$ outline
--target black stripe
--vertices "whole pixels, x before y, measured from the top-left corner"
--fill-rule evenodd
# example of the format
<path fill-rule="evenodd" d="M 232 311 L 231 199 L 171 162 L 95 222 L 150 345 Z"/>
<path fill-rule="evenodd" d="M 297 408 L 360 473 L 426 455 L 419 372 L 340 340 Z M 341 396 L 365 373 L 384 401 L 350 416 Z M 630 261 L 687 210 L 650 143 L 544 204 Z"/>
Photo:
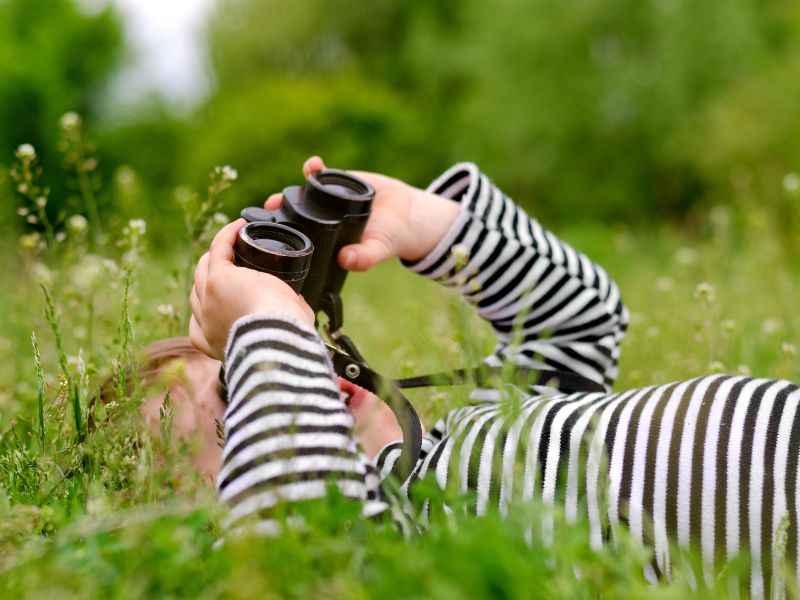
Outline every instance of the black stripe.
<path fill-rule="evenodd" d="M 720 386 L 732 378 L 725 376 L 721 376 L 712 381 L 706 390 L 697 414 L 692 450 L 690 497 L 689 508 L 690 506 L 689 522 L 690 540 L 694 539 L 700 544 L 702 528 L 701 521 L 703 517 L 701 513 L 702 507 L 702 493 L 703 473 L 706 467 L 703 456 L 705 447 L 704 441 L 707 433 L 708 419 L 711 408 Z M 715 468 L 715 465 L 708 465 L 708 468 Z M 717 536 L 716 530 L 714 534 L 716 542 Z M 710 514 L 705 516 L 710 519 Z"/>
<path fill-rule="evenodd" d="M 263 479 L 227 500 L 229 506 L 234 506 L 242 502 L 252 496 L 265 492 L 274 492 L 277 487 L 293 483 L 320 480 L 346 480 L 363 481 L 363 475 L 355 471 L 343 470 L 313 470 L 287 473 Z"/>
<path fill-rule="evenodd" d="M 235 397 L 239 389 L 253 374 L 258 372 L 275 371 L 283 373 L 290 373 L 301 377 L 314 378 L 318 378 L 326 380 L 330 380 L 330 375 L 327 370 L 327 365 L 320 361 L 320 365 L 326 367 L 323 372 L 309 370 L 293 366 L 283 362 L 277 361 L 270 361 L 266 362 L 257 362 L 252 365 L 239 377 L 238 384 L 231 393 L 231 397 Z"/>
<path fill-rule="evenodd" d="M 789 515 L 789 524 L 786 553 L 787 561 L 791 561 L 791 572 L 798 576 L 796 571 L 798 547 L 797 530 L 798 523 L 797 508 L 798 462 L 800 455 L 800 406 L 795 413 L 789 438 L 787 467 L 784 486 L 787 491 L 787 508 Z"/>
<path fill-rule="evenodd" d="M 260 441 L 281 435 L 313 433 L 318 434 L 326 434 L 331 433 L 345 436 L 349 436 L 351 432 L 351 427 L 340 426 L 289 425 L 266 429 L 253 434 L 240 442 L 234 447 L 228 451 L 228 460 L 232 459 L 236 454 L 256 443 Z"/>
<path fill-rule="evenodd" d="M 645 459 L 645 479 L 643 489 L 643 537 L 646 543 L 653 544 L 656 539 L 652 530 L 654 522 L 653 516 L 654 512 L 655 483 L 657 452 L 658 442 L 660 438 L 662 422 L 665 409 L 679 383 L 674 383 L 659 389 L 663 390 L 652 415 Z M 655 556 L 652 564 L 657 576 L 661 578 L 663 576 Z"/>
<path fill-rule="evenodd" d="M 668 455 L 667 489 L 666 498 L 666 529 L 668 537 L 673 540 L 677 539 L 677 525 L 679 466 L 680 447 L 688 406 L 695 389 L 704 378 L 699 378 L 691 381 L 680 400 L 676 409 Z"/>
<path fill-rule="evenodd" d="M 300 396 L 313 394 L 320 395 L 329 399 L 341 401 L 337 392 L 325 387 L 302 386 L 298 386 L 280 382 L 264 382 L 253 387 L 244 397 L 237 399 L 236 405 L 232 407 L 226 416 L 229 419 L 239 412 L 239 410 L 251 400 L 262 393 L 287 392 Z"/>
<path fill-rule="evenodd" d="M 302 447 L 298 448 L 290 448 L 278 450 L 262 454 L 244 463 L 230 472 L 218 485 L 219 490 L 222 491 L 231 483 L 236 480 L 239 476 L 260 466 L 278 460 L 289 459 L 302 456 L 319 456 L 345 458 L 356 460 L 356 456 L 351 450 L 326 447 Z"/>
<path fill-rule="evenodd" d="M 293 404 L 272 404 L 260 408 L 254 411 L 233 426 L 226 430 L 226 436 L 229 438 L 246 425 L 265 416 L 284 413 L 297 415 L 299 412 L 326 415 L 333 415 L 348 414 L 349 412 L 345 407 L 333 409 L 322 408 L 314 406 Z M 229 416 L 226 421 L 230 420 Z"/>
<path fill-rule="evenodd" d="M 317 335 L 302 329 L 293 323 L 285 320 L 279 319 L 267 318 L 261 319 L 259 318 L 239 326 L 236 330 L 233 337 L 234 341 L 243 335 L 257 329 L 277 329 L 290 332 L 309 341 L 314 341 L 319 339 Z"/>
<path fill-rule="evenodd" d="M 320 346 L 319 352 L 309 352 L 298 348 L 294 345 L 285 341 L 273 340 L 267 339 L 254 342 L 241 348 L 232 361 L 228 361 L 227 372 L 230 377 L 235 373 L 241 363 L 249 353 L 262 349 L 271 349 L 286 352 L 297 357 L 321 364 L 325 364 L 322 347 Z"/>
<path fill-rule="evenodd" d="M 738 495 L 739 493 L 739 532 L 740 538 L 739 547 L 744 555 L 749 555 L 749 493 L 753 438 L 757 419 L 758 409 L 763 398 L 765 392 L 773 383 L 767 381 L 755 390 L 748 405 L 743 427 L 743 435 L 741 449 L 740 477 Z M 742 581 L 741 591 L 749 596 L 749 582 Z M 737 518 L 737 515 L 730 515 L 729 518 Z"/>
<path fill-rule="evenodd" d="M 627 430 L 623 460 L 620 488 L 620 492 L 618 498 L 619 515 L 627 514 L 628 519 L 623 519 L 623 522 L 627 523 L 629 519 L 630 509 L 629 510 L 631 494 L 636 442 L 641 414 L 645 406 L 657 388 L 654 387 L 644 393 L 632 411 Z M 627 506 L 628 507 L 624 512 L 620 509 Z"/>
<path fill-rule="evenodd" d="M 773 528 L 772 512 L 774 500 L 775 483 L 774 478 L 774 462 L 778 430 L 781 416 L 785 407 L 786 399 L 790 391 L 790 387 L 786 386 L 778 392 L 774 402 L 768 423 L 765 448 L 763 456 L 764 460 L 763 470 L 764 476 L 761 513 L 760 517 L 762 525 L 761 534 L 761 563 L 764 585 L 764 598 L 771 598 L 771 585 L 772 571 L 771 550 L 773 546 L 772 534 Z M 776 381 L 775 385 L 779 385 Z"/>
<path fill-rule="evenodd" d="M 490 295 L 483 298 L 478 301 L 477 306 L 480 308 L 492 307 L 502 301 L 513 301 L 514 297 L 510 294 L 528 275 L 533 267 L 534 263 L 540 258 L 532 253 L 525 261 L 525 263 L 509 281 L 505 283 L 503 287 Z M 517 263 L 528 249 L 523 247 L 519 247 L 512 257 L 505 263 L 504 267 L 498 270 L 498 273 L 510 269 L 511 263 Z M 540 281 L 555 267 L 549 264 L 539 279 Z M 535 289 L 536 281 L 531 285 L 531 289 Z M 492 323 L 496 327 L 500 320 Z M 514 319 L 510 320 L 513 324 Z"/>
<path fill-rule="evenodd" d="M 441 195 L 449 188 L 457 183 L 461 180 L 470 176 L 468 169 L 458 169 L 447 179 L 436 187 L 431 189 L 431 193 Z M 462 194 L 468 190 L 468 186 L 465 186 Z"/>

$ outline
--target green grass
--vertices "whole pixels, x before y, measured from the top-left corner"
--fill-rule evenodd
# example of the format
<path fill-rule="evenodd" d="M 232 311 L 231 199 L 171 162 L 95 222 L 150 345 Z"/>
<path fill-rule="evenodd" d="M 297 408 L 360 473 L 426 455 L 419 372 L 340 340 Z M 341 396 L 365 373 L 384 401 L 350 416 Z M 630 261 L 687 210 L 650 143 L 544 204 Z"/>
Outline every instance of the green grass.
<path fill-rule="evenodd" d="M 106 419 L 106 426 L 87 432 L 87 400 L 106 376 L 115 373 L 120 391 L 125 389 L 123 362 L 142 344 L 184 331 L 188 251 L 142 248 L 142 240 L 121 228 L 110 233 L 126 241 L 123 247 L 94 248 L 85 232 L 73 231 L 56 251 L 19 248 L 18 239 L 7 239 L 0 265 L 7 283 L 0 294 L 0 597 L 324 597 L 328 598 L 685 597 L 690 593 L 680 568 L 674 582 L 652 589 L 641 576 L 648 554 L 620 533 L 615 543 L 595 552 L 587 546 L 586 523 L 558 527 L 553 545 L 545 545 L 537 532 L 541 511 L 536 506 L 518 507 L 510 518 L 457 516 L 435 521 L 426 534 L 405 541 L 392 527 L 358 520 L 353 507 L 333 496 L 307 515 L 308 527 L 277 539 L 237 540 L 215 549 L 221 515 L 213 488 L 190 466 L 187 446 L 172 447 L 167 430 L 147 432 L 137 413 L 143 390 L 125 393 L 94 417 Z M 618 389 L 691 377 L 716 370 L 798 379 L 799 324 L 796 299 L 800 284 L 799 243 L 795 221 L 778 216 L 795 212 L 788 197 L 782 210 L 750 204 L 698 214 L 688 232 L 666 225 L 649 231 L 571 224 L 558 229 L 563 237 L 604 265 L 619 284 L 634 318 L 624 345 Z M 375 367 L 385 374 L 402 376 L 471 364 L 493 348 L 492 331 L 453 295 L 391 263 L 366 274 L 349 276 L 345 297 L 345 328 Z M 466 389 L 417 390 L 409 393 L 426 422 L 464 401 Z M 53 298 L 50 310 L 40 280 Z"/>

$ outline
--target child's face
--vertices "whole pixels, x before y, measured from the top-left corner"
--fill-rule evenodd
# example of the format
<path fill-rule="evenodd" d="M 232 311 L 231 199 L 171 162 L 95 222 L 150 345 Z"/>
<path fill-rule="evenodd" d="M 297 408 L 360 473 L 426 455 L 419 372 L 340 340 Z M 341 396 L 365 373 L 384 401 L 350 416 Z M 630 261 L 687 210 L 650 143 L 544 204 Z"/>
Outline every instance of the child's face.
<path fill-rule="evenodd" d="M 177 374 L 170 390 L 170 397 L 174 412 L 172 430 L 172 440 L 177 444 L 180 439 L 189 442 L 194 451 L 192 461 L 203 474 L 214 480 L 221 466 L 221 449 L 218 443 L 216 421 L 222 422 L 226 406 L 218 394 L 218 377 L 220 362 L 202 355 L 193 355 L 183 361 L 183 375 Z M 356 439 L 368 457 L 373 458 L 382 447 L 391 442 L 402 440 L 402 432 L 391 409 L 373 394 L 343 379 L 338 378 L 342 398 L 355 418 L 355 431 Z M 159 415 L 163 400 L 163 390 L 143 402 L 141 413 L 148 426 L 156 433 L 159 428 Z M 169 372 L 172 366 L 166 366 L 163 371 Z"/>

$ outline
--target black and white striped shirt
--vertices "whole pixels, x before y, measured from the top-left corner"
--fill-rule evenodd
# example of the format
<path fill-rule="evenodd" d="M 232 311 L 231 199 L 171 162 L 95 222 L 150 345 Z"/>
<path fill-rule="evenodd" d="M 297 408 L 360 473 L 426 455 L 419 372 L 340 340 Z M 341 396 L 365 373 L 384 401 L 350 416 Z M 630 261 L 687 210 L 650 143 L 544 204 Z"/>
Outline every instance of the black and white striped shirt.
<path fill-rule="evenodd" d="M 609 390 L 616 376 L 619 346 L 629 319 L 616 285 L 601 268 L 541 227 L 494 186 L 473 164 L 458 164 L 438 178 L 428 190 L 458 200 L 461 208 L 454 226 L 431 253 L 408 268 L 458 290 L 494 328 L 499 342 L 488 362 L 566 370 L 602 383 L 610 392 L 564 394 L 548 388 L 476 390 L 475 402 L 446 414 L 424 438 L 422 456 L 402 490 L 425 476 L 433 477 L 438 484 L 476 492 L 475 513 L 482 514 L 493 506 L 505 513 L 511 502 L 535 499 L 549 506 L 562 501 L 568 521 L 588 516 L 592 546 L 601 545 L 610 524 L 625 523 L 635 537 L 655 550 L 648 577 L 669 576 L 676 546 L 700 549 L 707 579 L 738 554 L 746 551 L 753 559 L 745 589 L 754 597 L 766 596 L 783 560 L 799 572 L 797 480 L 800 435 L 799 388 L 790 382 L 718 375 L 613 394 Z M 228 525 L 233 531 L 248 521 L 267 534 L 278 531 L 271 512 L 279 503 L 300 502 L 323 497 L 332 480 L 345 495 L 364 502 L 364 513 L 373 516 L 386 508 L 378 487 L 400 454 L 400 442 L 387 445 L 371 463 L 359 455 L 353 436 L 353 419 L 339 396 L 332 369 L 319 336 L 309 327 L 270 315 L 251 315 L 234 324 L 226 353 L 226 377 L 231 400 L 225 416 L 226 436 L 218 484 L 221 500 L 230 506 Z M 544 521 L 544 536 L 553 525 Z M 404 507 L 391 506 L 397 515 Z"/>

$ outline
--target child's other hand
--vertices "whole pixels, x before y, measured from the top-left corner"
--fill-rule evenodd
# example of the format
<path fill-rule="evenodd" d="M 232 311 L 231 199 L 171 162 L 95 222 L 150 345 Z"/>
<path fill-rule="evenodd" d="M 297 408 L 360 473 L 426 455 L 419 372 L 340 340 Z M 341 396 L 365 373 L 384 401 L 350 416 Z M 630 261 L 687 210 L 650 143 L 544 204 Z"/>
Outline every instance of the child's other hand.
<path fill-rule="evenodd" d="M 411 261 L 419 260 L 432 250 L 452 225 L 458 213 L 459 205 L 455 201 L 425 192 L 400 180 L 383 175 L 359 171 L 349 171 L 354 175 L 368 182 L 375 188 L 376 194 L 371 213 L 360 242 L 342 248 L 338 257 L 339 265 L 348 270 L 364 271 L 383 261 L 396 257 Z M 325 165 L 320 157 L 314 156 L 305 161 L 302 171 L 305 177 L 324 169 Z M 280 193 L 270 196 L 265 203 L 266 210 L 276 210 L 280 205 L 282 197 Z"/>
<path fill-rule="evenodd" d="M 190 338 L 194 346 L 212 358 L 223 360 L 224 349 L 230 329 L 237 319 L 248 314 L 265 313 L 281 315 L 314 326 L 314 314 L 303 298 L 277 277 L 233 264 L 233 247 L 240 228 L 246 223 L 243 218 L 225 226 L 215 237 L 208 252 L 201 257 L 195 270 L 193 286 L 190 297 L 192 316 L 190 323 Z"/>

